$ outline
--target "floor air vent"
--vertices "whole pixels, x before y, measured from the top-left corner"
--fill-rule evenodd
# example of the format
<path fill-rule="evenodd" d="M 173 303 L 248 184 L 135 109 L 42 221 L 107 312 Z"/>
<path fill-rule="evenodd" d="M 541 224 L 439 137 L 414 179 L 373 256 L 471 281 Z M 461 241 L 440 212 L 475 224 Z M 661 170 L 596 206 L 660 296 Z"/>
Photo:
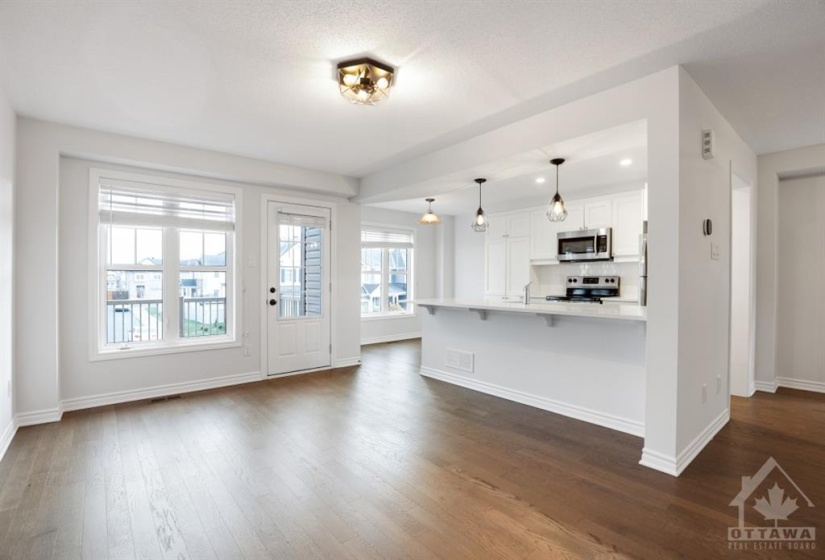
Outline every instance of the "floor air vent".
<path fill-rule="evenodd" d="M 447 367 L 464 371 L 471 373 L 474 371 L 474 354 L 469 352 L 452 349 L 447 349 L 446 362 Z"/>
<path fill-rule="evenodd" d="M 179 395 L 174 395 L 164 396 L 153 398 L 149 400 L 150 403 L 154 403 L 161 402 L 169 400 L 181 399 L 183 397 L 182 396 L 178 394 Z"/>

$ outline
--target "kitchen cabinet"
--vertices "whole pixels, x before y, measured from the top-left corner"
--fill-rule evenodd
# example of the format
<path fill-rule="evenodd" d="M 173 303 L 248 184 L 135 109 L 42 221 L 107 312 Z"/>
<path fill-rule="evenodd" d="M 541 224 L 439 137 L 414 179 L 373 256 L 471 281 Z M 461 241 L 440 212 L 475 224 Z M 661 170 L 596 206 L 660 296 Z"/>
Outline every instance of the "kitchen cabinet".
<path fill-rule="evenodd" d="M 612 221 L 612 205 L 610 199 L 597 199 L 584 202 L 584 229 L 595 229 L 607 227 L 611 227 Z"/>
<path fill-rule="evenodd" d="M 546 217 L 546 208 L 534 208 L 529 215 L 529 259 L 534 264 L 557 264 L 557 233 L 562 232 L 609 227 L 613 228 L 613 253 L 615 261 L 622 262 L 638 260 L 639 249 L 638 245 L 645 211 L 645 191 L 640 190 L 608 196 L 603 196 L 567 202 L 568 218 L 562 222 L 550 222 Z M 501 235 L 508 229 L 508 221 L 503 221 Z"/>
<path fill-rule="evenodd" d="M 614 261 L 630 261 L 639 259 L 639 237 L 642 232 L 643 210 L 643 193 L 641 191 L 619 195 L 613 198 L 612 205 L 613 249 Z"/>
<path fill-rule="evenodd" d="M 557 232 L 559 231 L 557 222 L 552 222 L 547 218 L 545 208 L 531 212 L 530 217 L 530 260 L 554 260 L 557 256 Z"/>
<path fill-rule="evenodd" d="M 490 214 L 486 236 L 485 291 L 488 296 L 515 298 L 522 296 L 523 288 L 529 281 L 531 225 L 529 211 L 503 214 Z"/>

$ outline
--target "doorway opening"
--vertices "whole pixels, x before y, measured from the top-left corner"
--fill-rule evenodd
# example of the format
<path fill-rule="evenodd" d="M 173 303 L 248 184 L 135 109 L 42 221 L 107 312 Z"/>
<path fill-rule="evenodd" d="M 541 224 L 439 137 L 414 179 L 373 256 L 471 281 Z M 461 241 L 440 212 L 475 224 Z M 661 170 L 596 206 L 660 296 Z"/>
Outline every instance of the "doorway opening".
<path fill-rule="evenodd" d="M 752 396 L 755 390 L 755 377 L 754 372 L 755 352 L 755 228 L 753 186 L 731 170 L 731 242 L 730 353 L 730 389 L 732 395 L 747 397 Z"/>

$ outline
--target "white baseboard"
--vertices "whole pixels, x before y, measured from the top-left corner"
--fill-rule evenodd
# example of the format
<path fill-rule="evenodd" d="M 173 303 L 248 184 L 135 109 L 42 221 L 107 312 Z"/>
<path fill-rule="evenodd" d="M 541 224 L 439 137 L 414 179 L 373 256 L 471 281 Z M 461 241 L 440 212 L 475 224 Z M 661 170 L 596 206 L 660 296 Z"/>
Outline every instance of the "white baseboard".
<path fill-rule="evenodd" d="M 333 365 L 334 368 L 341 368 L 348 367 L 357 366 L 362 364 L 362 360 L 360 356 L 356 356 L 358 357 L 346 358 L 340 359 L 335 361 Z"/>
<path fill-rule="evenodd" d="M 644 426 L 641 422 L 538 396 L 514 390 L 443 371 L 425 367 L 420 367 L 421 375 L 523 404 L 576 419 L 591 423 L 640 437 L 644 437 Z"/>
<path fill-rule="evenodd" d="M 75 398 L 62 401 L 62 407 L 64 411 L 71 411 L 111 405 L 191 392 L 224 387 L 263 380 L 264 378 L 261 372 L 250 372 L 187 382 L 163 385 L 137 390 L 115 392 L 86 397 Z"/>
<path fill-rule="evenodd" d="M 761 381 L 755 381 L 755 386 L 756 390 L 771 393 L 776 393 L 777 385 L 775 381 L 771 382 Z"/>
<path fill-rule="evenodd" d="M 18 426 L 16 418 L 13 417 L 10 422 L 6 429 L 0 437 L 0 460 L 2 460 L 12 441 L 17 431 Z"/>
<path fill-rule="evenodd" d="M 730 420 L 730 410 L 726 409 L 718 416 L 684 449 L 675 457 L 644 448 L 640 464 L 667 474 L 678 477 L 715 436 Z"/>
<path fill-rule="evenodd" d="M 794 389 L 803 390 L 821 393 L 825 393 L 825 382 L 815 381 L 801 380 L 783 377 L 777 377 L 775 385 L 778 387 L 782 387 Z"/>
<path fill-rule="evenodd" d="M 415 339 L 421 338 L 421 332 L 415 332 L 413 333 L 406 333 L 390 335 L 386 335 L 377 337 L 361 338 L 361 345 L 367 345 L 399 341 Z"/>
<path fill-rule="evenodd" d="M 55 408 L 16 414 L 15 416 L 15 420 L 18 427 L 22 427 L 60 421 L 63 413 L 63 408 L 59 406 Z"/>

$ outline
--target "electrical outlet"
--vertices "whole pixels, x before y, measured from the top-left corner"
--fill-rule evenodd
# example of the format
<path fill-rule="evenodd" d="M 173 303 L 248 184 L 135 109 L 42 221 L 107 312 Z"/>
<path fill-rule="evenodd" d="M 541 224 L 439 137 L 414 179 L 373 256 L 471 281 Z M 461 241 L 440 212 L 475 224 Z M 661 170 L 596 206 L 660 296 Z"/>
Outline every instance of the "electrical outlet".
<path fill-rule="evenodd" d="M 245 357 L 247 357 L 251 356 L 251 349 L 250 345 L 247 344 L 243 346 L 243 352 Z"/>
<path fill-rule="evenodd" d="M 720 260 L 721 256 L 720 247 L 718 243 L 712 242 L 711 243 L 711 259 L 714 260 Z"/>
<path fill-rule="evenodd" d="M 716 382 L 716 392 L 718 395 L 721 391 L 722 385 L 722 380 L 721 375 L 717 375 Z"/>
<path fill-rule="evenodd" d="M 702 402 L 703 404 L 707 402 L 707 384 L 703 384 L 702 387 Z"/>

